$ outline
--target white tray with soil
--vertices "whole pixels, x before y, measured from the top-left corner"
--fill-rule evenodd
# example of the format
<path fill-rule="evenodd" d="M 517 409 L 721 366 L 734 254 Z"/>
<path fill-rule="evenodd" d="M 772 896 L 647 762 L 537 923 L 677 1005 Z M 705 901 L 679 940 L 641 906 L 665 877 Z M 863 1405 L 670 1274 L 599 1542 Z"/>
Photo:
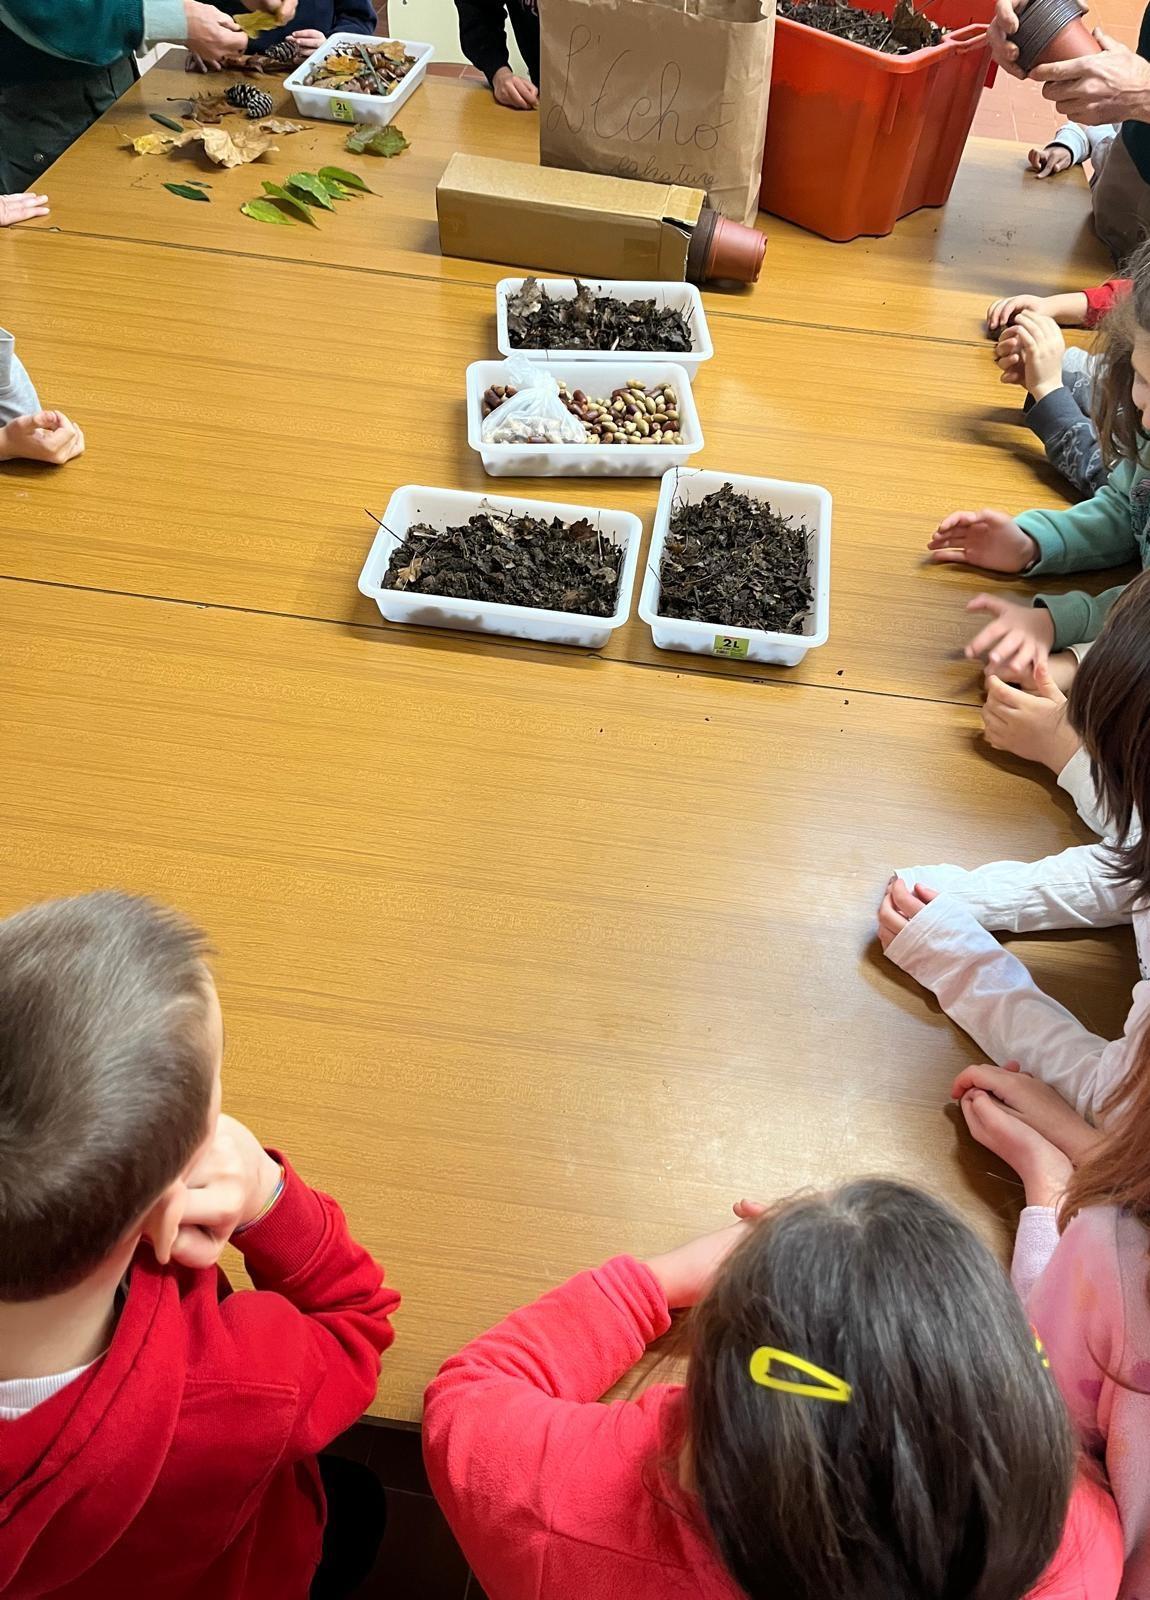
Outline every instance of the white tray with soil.
<path fill-rule="evenodd" d="M 694 284 L 638 280 L 605 280 L 508 277 L 496 284 L 497 346 L 503 356 L 522 355 L 532 360 L 577 360 L 595 365 L 612 364 L 624 360 L 633 368 L 668 362 L 679 364 L 693 381 L 701 364 L 712 358 L 714 351 L 700 292 Z M 658 337 L 662 325 L 664 342 L 649 349 L 643 347 L 652 335 Z M 527 285 L 537 286 L 528 299 L 525 309 L 522 298 Z M 517 343 L 516 337 L 525 337 L 533 342 Z M 535 342 L 550 337 L 551 343 Z"/>
<path fill-rule="evenodd" d="M 459 630 L 600 650 L 629 617 L 643 531 L 640 518 L 623 511 L 409 485 L 394 490 L 359 578 L 359 591 L 374 601 L 388 622 Z M 532 597 L 529 603 L 513 603 L 493 597 L 501 593 Z"/>
<path fill-rule="evenodd" d="M 798 665 L 810 649 L 823 645 L 829 636 L 831 496 L 824 488 L 807 483 L 689 469 L 669 471 L 663 478 L 638 610 L 658 648 L 785 666 Z"/>

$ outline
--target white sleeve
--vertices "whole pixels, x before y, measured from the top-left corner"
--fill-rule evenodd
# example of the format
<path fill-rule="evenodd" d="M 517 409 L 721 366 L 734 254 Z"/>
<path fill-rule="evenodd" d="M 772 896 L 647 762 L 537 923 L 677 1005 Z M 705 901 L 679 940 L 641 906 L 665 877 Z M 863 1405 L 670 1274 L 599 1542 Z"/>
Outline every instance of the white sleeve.
<path fill-rule="evenodd" d="M 1059 1234 L 1056 1211 L 1051 1207 L 1026 1206 L 1021 1213 L 1011 1264 L 1011 1280 L 1024 1307 L 1035 1284 L 1045 1270 L 1059 1243 Z"/>
<path fill-rule="evenodd" d="M 1138 986 L 1147 992 L 1128 1020 L 1128 1033 L 1122 1040 L 1109 1042 L 1085 1028 L 1066 1008 L 1037 987 L 1026 967 L 1002 946 L 978 919 L 974 911 L 952 893 L 942 893 L 909 921 L 886 949 L 888 958 L 935 994 L 944 1012 L 971 1036 L 997 1066 L 1016 1059 L 1024 1069 L 1058 1090 L 1083 1116 L 1092 1117 L 1126 1067 L 1130 1048 L 1128 1035 L 1138 1013 L 1150 1008 L 1150 982 Z"/>
<path fill-rule="evenodd" d="M 1083 163 L 1089 156 L 1091 147 L 1088 129 L 1076 123 L 1068 122 L 1059 127 L 1055 134 L 1046 142 L 1050 144 L 1057 143 L 1070 150 L 1074 165 Z"/>
<path fill-rule="evenodd" d="M 1057 777 L 1057 785 L 1072 798 L 1080 817 L 1093 832 L 1103 838 L 1110 837 L 1112 832 L 1107 813 L 1097 792 L 1091 773 L 1091 761 L 1086 751 L 1081 745 Z"/>
<path fill-rule="evenodd" d="M 912 889 L 916 883 L 941 890 L 959 900 L 985 928 L 1016 932 L 1069 928 L 1095 928 L 1131 922 L 1130 889 L 1114 880 L 1110 855 L 1101 845 L 1075 847 L 1032 863 L 1000 861 L 970 871 L 946 864 L 898 870 L 898 874 Z"/>

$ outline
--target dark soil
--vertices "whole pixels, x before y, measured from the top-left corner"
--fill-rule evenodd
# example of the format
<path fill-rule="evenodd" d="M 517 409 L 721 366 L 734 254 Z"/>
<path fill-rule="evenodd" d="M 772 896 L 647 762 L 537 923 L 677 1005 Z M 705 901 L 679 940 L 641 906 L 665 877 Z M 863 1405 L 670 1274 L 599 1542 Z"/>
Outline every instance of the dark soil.
<path fill-rule="evenodd" d="M 508 299 L 508 326 L 512 348 L 563 350 L 568 349 L 631 352 L 691 352 L 693 344 L 689 320 L 681 311 L 659 308 L 653 299 L 627 302 L 611 295 L 597 296 L 582 282 L 574 299 L 551 298 L 535 278 L 529 278 L 519 292 Z"/>
<path fill-rule="evenodd" d="M 659 614 L 666 617 L 793 634 L 800 634 L 814 599 L 810 565 L 813 532 L 776 513 L 768 503 L 737 492 L 728 484 L 695 504 L 682 503 L 674 510 L 661 564 Z"/>
<path fill-rule="evenodd" d="M 392 555 L 382 586 L 394 590 L 476 601 L 496 602 L 601 617 L 613 616 L 617 602 L 623 551 L 586 518 L 571 524 L 485 510 L 474 514 L 465 525 L 436 531 L 426 524 L 413 527 Z"/>
<path fill-rule="evenodd" d="M 913 6 L 910 0 L 899 0 L 892 18 L 837 0 L 778 0 L 778 15 L 855 43 L 892 55 L 903 55 L 940 44 L 946 33 Z"/>

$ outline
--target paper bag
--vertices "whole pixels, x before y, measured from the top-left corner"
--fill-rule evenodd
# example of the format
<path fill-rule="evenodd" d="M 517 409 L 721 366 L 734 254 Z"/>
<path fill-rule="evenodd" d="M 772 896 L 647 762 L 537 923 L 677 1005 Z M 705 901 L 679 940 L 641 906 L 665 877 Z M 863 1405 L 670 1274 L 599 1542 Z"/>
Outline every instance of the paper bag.
<path fill-rule="evenodd" d="M 541 42 L 540 138 L 542 164 L 706 190 L 713 207 L 737 222 L 752 222 L 757 210 L 774 38 L 775 0 L 540 0 Z"/>

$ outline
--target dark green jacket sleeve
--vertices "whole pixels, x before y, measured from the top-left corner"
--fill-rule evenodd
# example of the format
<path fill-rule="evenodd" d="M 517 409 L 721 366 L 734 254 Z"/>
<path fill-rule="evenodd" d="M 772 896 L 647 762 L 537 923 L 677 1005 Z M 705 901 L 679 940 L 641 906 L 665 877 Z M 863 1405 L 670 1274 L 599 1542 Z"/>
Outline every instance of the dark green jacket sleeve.
<path fill-rule="evenodd" d="M 108 66 L 138 48 L 144 37 L 143 0 L 85 0 L 84 4 L 66 3 L 62 0 L 0 0 L 0 22 L 28 44 L 50 54 L 96 66 Z"/>

